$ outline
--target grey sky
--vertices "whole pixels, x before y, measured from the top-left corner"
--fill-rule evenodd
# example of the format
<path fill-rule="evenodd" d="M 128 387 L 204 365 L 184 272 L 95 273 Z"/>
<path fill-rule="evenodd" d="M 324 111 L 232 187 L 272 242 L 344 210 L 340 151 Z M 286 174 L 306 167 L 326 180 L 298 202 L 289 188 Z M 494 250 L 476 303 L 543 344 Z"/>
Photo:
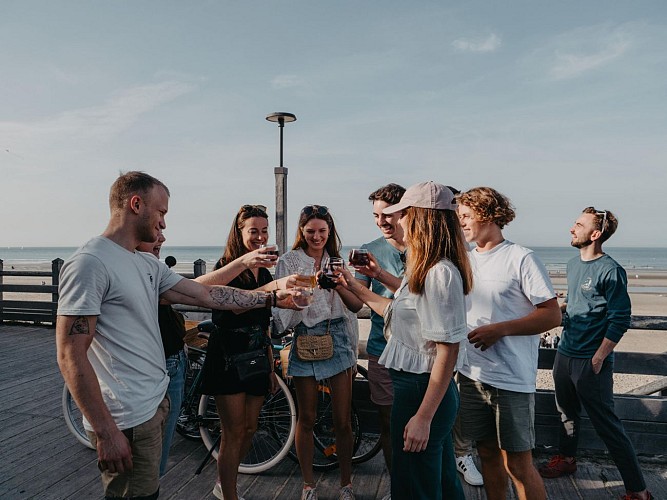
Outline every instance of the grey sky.
<path fill-rule="evenodd" d="M 382 184 L 395 181 L 406 186 L 430 179 L 463 189 L 489 184 L 511 197 L 519 217 L 506 230 L 507 237 L 527 245 L 568 245 L 568 227 L 583 207 L 593 205 L 616 212 L 621 222 L 613 246 L 667 246 L 667 181 L 667 4 L 661 1 L 625 2 L 565 2 L 305 1 L 208 2 L 3 1 L 0 25 L 0 246 L 76 246 L 103 230 L 108 217 L 107 190 L 120 170 L 143 169 L 167 183 L 172 193 L 166 233 L 170 245 L 222 245 L 237 207 L 246 203 L 274 204 L 273 168 L 278 162 L 278 128 L 264 119 L 272 111 L 294 112 L 299 120 L 285 127 L 285 164 L 289 169 L 289 242 L 293 237 L 298 210 L 307 203 L 329 205 L 346 245 L 358 244 L 380 236 L 373 224 L 367 195 Z"/>

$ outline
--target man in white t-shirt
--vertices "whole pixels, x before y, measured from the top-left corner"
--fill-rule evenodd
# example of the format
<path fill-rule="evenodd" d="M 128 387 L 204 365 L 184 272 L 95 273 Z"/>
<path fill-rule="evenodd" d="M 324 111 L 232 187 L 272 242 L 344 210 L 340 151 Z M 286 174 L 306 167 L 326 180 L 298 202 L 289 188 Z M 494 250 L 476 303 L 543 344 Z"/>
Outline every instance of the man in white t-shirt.
<path fill-rule="evenodd" d="M 156 241 L 160 231 L 166 227 L 164 219 L 168 209 L 169 191 L 163 183 L 143 172 L 129 172 L 120 176 L 112 186 L 109 199 L 111 218 L 104 233 L 86 243 L 63 265 L 60 278 L 58 314 L 56 332 L 58 365 L 71 393 L 84 416 L 84 425 L 98 453 L 98 466 L 101 472 L 105 498 L 157 498 L 159 491 L 159 471 L 163 423 L 170 406 L 165 394 L 169 382 L 158 322 L 158 302 L 161 297 L 172 303 L 181 303 L 217 309 L 244 309 L 293 305 L 286 291 L 271 292 L 243 291 L 228 287 L 207 286 L 181 277 L 151 255 L 134 250 L 140 243 Z"/>
<path fill-rule="evenodd" d="M 473 290 L 466 298 L 469 342 L 462 342 L 459 358 L 459 378 L 461 397 L 460 412 L 463 436 L 476 440 L 488 500 L 505 499 L 510 474 L 519 499 L 545 499 L 546 494 L 543 482 L 532 462 L 532 450 L 535 444 L 534 425 L 534 395 L 536 388 L 537 363 L 540 334 L 560 324 L 562 316 L 546 268 L 532 251 L 504 239 L 502 228 L 514 219 L 515 213 L 508 198 L 491 188 L 479 186 L 458 196 L 458 214 L 466 241 L 477 244 L 469 253 L 473 271 Z"/>

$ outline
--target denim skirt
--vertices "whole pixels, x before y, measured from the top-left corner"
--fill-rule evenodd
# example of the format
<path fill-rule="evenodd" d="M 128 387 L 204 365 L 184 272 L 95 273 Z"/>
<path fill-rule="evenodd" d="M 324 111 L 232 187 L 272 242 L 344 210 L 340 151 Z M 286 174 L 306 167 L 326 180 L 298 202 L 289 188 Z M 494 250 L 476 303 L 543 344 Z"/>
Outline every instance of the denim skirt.
<path fill-rule="evenodd" d="M 341 317 L 323 321 L 311 327 L 307 327 L 300 322 L 295 328 L 295 334 L 294 343 L 289 355 L 288 376 L 305 377 L 314 377 L 317 381 L 329 378 L 350 368 L 356 364 L 356 346 L 352 346 L 346 319 Z M 300 335 L 306 334 L 313 335 L 325 335 L 328 327 L 333 339 L 333 355 L 330 359 L 318 361 L 304 361 L 299 358 L 296 352 L 296 339 Z"/>

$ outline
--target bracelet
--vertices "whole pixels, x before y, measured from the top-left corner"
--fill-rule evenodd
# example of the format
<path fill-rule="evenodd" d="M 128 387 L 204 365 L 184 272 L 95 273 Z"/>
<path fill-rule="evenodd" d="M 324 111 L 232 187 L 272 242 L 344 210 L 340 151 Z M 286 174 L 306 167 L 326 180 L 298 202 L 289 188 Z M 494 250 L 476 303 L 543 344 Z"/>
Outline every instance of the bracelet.
<path fill-rule="evenodd" d="M 273 290 L 272 293 L 272 299 L 273 307 L 276 307 L 277 305 L 277 290 Z"/>

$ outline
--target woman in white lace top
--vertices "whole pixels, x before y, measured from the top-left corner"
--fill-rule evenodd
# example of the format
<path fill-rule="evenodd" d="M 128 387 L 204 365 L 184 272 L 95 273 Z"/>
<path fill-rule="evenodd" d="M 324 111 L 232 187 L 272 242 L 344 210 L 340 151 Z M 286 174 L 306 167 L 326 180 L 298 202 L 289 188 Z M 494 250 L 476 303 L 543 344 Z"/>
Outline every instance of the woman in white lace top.
<path fill-rule="evenodd" d="M 296 335 L 324 335 L 327 331 L 332 335 L 334 347 L 333 357 L 327 360 L 309 361 L 300 360 L 294 347 L 289 354 L 288 375 L 293 377 L 298 403 L 297 425 L 295 443 L 300 466 L 304 480 L 302 499 L 315 500 L 317 496 L 312 466 L 314 453 L 313 428 L 316 419 L 318 397 L 317 386 L 318 380 L 329 379 L 333 404 L 333 414 L 336 439 L 336 449 L 340 467 L 341 489 L 339 497 L 345 500 L 354 498 L 351 483 L 351 464 L 353 441 L 351 422 L 351 398 L 353 367 L 356 366 L 358 334 L 356 313 L 362 304 L 347 290 L 338 287 L 334 290 L 314 289 L 312 303 L 301 311 L 273 309 L 273 318 L 279 331 L 293 327 Z M 326 206 L 311 205 L 303 208 L 300 214 L 296 238 L 292 250 L 281 256 L 276 267 L 276 278 L 298 273 L 305 268 L 320 270 L 326 258 L 340 256 L 340 242 L 333 219 Z"/>
<path fill-rule="evenodd" d="M 385 208 L 384 213 L 402 212 L 399 222 L 403 229 L 408 249 L 405 276 L 393 300 L 374 294 L 345 271 L 339 282 L 376 312 L 384 316 L 387 345 L 378 362 L 389 368 L 394 391 L 394 401 L 391 418 L 392 463 L 391 478 L 391 498 L 464 499 L 463 491 L 457 475 L 451 433 L 459 405 L 458 389 L 452 379 L 460 341 L 467 337 L 464 295 L 472 289 L 472 274 L 452 192 L 444 185 L 428 182 L 409 187 L 398 204 Z"/>

